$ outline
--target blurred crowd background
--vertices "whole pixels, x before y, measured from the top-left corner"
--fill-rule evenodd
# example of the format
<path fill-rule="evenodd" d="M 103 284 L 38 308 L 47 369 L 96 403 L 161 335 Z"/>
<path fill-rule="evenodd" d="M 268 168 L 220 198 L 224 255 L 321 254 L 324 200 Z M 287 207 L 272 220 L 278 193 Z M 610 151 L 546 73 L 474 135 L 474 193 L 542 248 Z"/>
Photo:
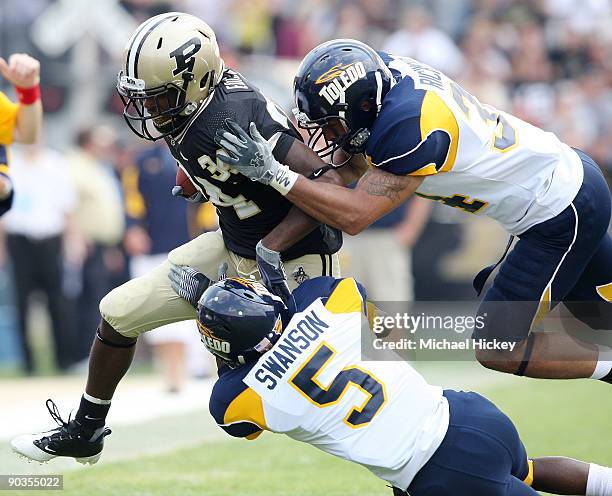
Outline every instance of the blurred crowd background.
<path fill-rule="evenodd" d="M 83 372 L 99 316 L 96 305 L 106 292 L 158 262 L 170 249 L 207 230 L 216 229 L 215 211 L 210 204 L 192 205 L 171 196 L 176 167 L 164 144 L 138 141 L 123 122 L 121 103 L 114 88 L 123 46 L 136 26 L 148 17 L 167 11 L 184 11 L 201 17 L 215 29 L 226 65 L 240 71 L 289 112 L 293 106 L 291 83 L 301 57 L 322 41 L 342 37 L 359 39 L 378 49 L 415 58 L 447 73 L 480 99 L 559 135 L 564 141 L 591 154 L 610 178 L 612 174 L 612 0 L 184 0 L 166 1 L 144 0 L 0 0 L 0 56 L 26 51 L 41 61 L 45 122 L 43 143 L 33 146 L 15 146 L 11 164 L 16 193 L 14 209 L 2 219 L 0 239 L 0 368 L 27 373 Z M 461 212 L 417 199 L 354 239 L 348 239 L 342 257 L 344 273 L 358 275 L 380 300 L 427 299 L 450 300 L 474 298 L 470 279 L 484 265 L 495 262 L 507 239 L 501 230 L 487 219 L 468 219 Z M 179 390 L 185 375 L 209 374 L 192 322 L 186 338 L 153 338 L 139 345 L 139 364 L 146 369 L 154 356 L 165 365 L 169 390 Z M 39 254 L 24 248 L 29 240 L 46 241 Z M 0 80 L 0 88 L 11 96 L 13 88 Z M 23 346 L 20 336 L 27 336 L 28 346 Z"/>

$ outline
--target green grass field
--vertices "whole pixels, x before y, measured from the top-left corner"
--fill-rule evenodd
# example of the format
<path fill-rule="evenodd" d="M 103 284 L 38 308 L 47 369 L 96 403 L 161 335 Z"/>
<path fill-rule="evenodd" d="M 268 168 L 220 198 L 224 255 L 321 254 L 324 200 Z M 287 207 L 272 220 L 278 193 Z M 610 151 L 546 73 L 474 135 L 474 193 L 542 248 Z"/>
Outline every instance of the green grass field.
<path fill-rule="evenodd" d="M 207 442 L 198 446 L 147 457 L 115 462 L 101 462 L 96 466 L 88 469 L 66 472 L 63 495 L 114 496 L 189 495 L 307 495 L 311 496 L 390 495 L 390 490 L 366 470 L 279 435 L 265 433 L 257 441 L 247 441 L 231 439 Z M 515 421 L 531 456 L 564 455 L 612 466 L 612 447 L 609 436 L 612 401 L 610 386 L 592 381 L 557 382 L 515 379 L 508 384 L 482 390 Z"/>

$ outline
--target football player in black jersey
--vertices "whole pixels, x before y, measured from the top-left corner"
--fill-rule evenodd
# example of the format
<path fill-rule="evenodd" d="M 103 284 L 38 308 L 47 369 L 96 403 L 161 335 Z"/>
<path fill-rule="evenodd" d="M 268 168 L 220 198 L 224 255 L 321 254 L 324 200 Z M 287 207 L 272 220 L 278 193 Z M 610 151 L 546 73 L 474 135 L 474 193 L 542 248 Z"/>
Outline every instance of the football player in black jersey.
<path fill-rule="evenodd" d="M 16 437 L 12 442 L 14 451 L 42 463 L 58 456 L 72 457 L 83 463 L 94 463 L 100 458 L 104 437 L 111 432 L 105 426 L 105 420 L 115 388 L 131 364 L 137 337 L 142 333 L 170 323 L 197 318 L 192 304 L 196 291 L 216 279 L 218 267 L 227 263 L 227 276 L 258 277 L 285 298 L 304 278 L 324 275 L 340 276 L 337 252 L 341 245 L 341 233 L 319 223 L 296 208 L 276 190 L 242 176 L 217 158 L 218 148 L 214 140 L 216 131 L 230 119 L 245 127 L 254 121 L 266 138 L 271 140 L 275 157 L 299 173 L 327 182 L 345 184 L 351 179 L 347 170 L 341 173 L 332 169 L 321 175 L 309 169 L 316 156 L 302 141 L 297 131 L 280 108 L 236 72 L 224 67 L 214 33 L 208 25 L 194 16 L 178 13 L 167 13 L 151 18 L 139 26 L 128 43 L 116 85 L 125 105 L 124 115 L 129 126 L 138 136 L 150 140 L 164 139 L 180 166 L 199 190 L 199 197 L 211 200 L 217 210 L 221 230 L 204 234 L 171 252 L 166 262 L 150 272 L 111 291 L 100 303 L 102 319 L 91 351 L 87 386 L 74 420 L 63 422 L 52 400 L 46 405 L 59 427 L 50 432 Z M 182 266 L 194 267 L 200 274 L 192 278 Z M 171 287 L 170 275 L 179 289 L 180 297 Z M 290 278 L 286 281 L 281 260 Z"/>

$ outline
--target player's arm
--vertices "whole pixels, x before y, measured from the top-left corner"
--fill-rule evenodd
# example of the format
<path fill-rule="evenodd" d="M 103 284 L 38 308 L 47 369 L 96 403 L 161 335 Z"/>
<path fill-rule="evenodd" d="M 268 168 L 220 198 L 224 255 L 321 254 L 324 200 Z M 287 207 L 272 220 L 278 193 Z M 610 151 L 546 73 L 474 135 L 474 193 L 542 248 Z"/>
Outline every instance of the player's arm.
<path fill-rule="evenodd" d="M 280 252 L 285 251 L 317 227 L 321 222 L 299 208 L 293 207 L 281 223 L 272 230 L 262 241 L 266 248 Z M 307 177 L 326 167 L 326 163 L 319 158 L 316 153 L 299 140 L 295 138 L 284 161 L 291 170 Z M 311 181 L 317 185 L 328 184 L 342 187 L 358 179 L 362 171 L 358 163 L 350 163 L 343 167 L 329 169 Z"/>
<path fill-rule="evenodd" d="M 245 438 L 251 440 L 256 439 L 263 431 L 265 424 L 261 401 L 252 402 L 252 398 L 258 396 L 240 380 L 245 374 L 239 369 L 232 370 L 222 366 L 219 370 L 219 379 L 215 384 L 209 400 L 209 410 L 215 421 L 226 433 L 234 437 Z M 252 417 L 258 417 L 262 425 L 255 423 Z"/>
<path fill-rule="evenodd" d="M 321 221 L 338 228 L 347 233 L 353 235 L 357 234 L 367 228 L 371 223 L 395 209 L 407 199 L 419 186 L 424 178 L 416 176 L 397 176 L 375 168 L 370 168 L 360 179 L 355 189 L 329 184 L 320 185 L 300 175 L 286 197 L 305 212 Z"/>
<path fill-rule="evenodd" d="M 13 141 L 29 144 L 35 143 L 39 138 L 42 126 L 42 104 L 40 98 L 39 82 L 40 78 L 40 66 L 39 61 L 26 54 L 18 53 L 10 56 L 8 62 L 0 57 L 0 72 L 4 78 L 11 82 L 15 87 L 19 101 L 13 133 Z"/>
<path fill-rule="evenodd" d="M 423 180 L 422 175 L 391 174 L 374 167 L 368 169 L 361 178 L 356 188 L 352 190 L 336 184 L 323 184 L 310 180 L 277 161 L 271 153 L 270 143 L 262 137 L 254 124 L 250 125 L 250 135 L 237 125 L 229 123 L 229 132 L 222 130 L 217 132 L 216 141 L 228 154 L 219 154 L 220 159 L 250 178 L 272 186 L 306 213 L 320 221 L 338 228 L 350 234 L 358 234 L 374 221 L 397 207 L 416 190 Z M 411 173 L 407 168 L 406 173 Z"/>

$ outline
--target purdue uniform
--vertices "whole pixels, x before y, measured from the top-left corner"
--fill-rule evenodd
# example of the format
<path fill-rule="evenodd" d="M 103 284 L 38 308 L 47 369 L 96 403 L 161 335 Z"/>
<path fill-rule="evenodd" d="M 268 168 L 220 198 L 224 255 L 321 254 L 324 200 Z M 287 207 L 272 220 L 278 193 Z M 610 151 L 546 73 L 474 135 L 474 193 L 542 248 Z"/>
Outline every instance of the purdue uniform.
<path fill-rule="evenodd" d="M 239 74 L 224 67 L 212 30 L 200 20 L 190 15 L 173 12 L 151 18 L 139 27 L 127 44 L 124 67 L 118 78 L 118 89 L 126 105 L 124 116 L 135 134 L 148 139 L 164 138 L 177 161 L 199 191 L 215 205 L 221 230 L 204 234 L 170 252 L 167 261 L 144 276 L 130 281 L 109 293 L 100 303 L 101 315 L 116 331 L 127 337 L 133 337 L 162 325 L 194 318 L 193 308 L 173 292 L 168 279 L 170 264 L 192 266 L 214 281 L 220 264 L 228 262 L 228 276 L 259 277 L 255 256 L 255 247 L 289 212 L 291 204 L 273 189 L 248 180 L 217 160 L 217 147 L 213 140 L 216 130 L 230 118 L 246 126 L 252 121 L 257 122 L 266 136 L 275 140 L 274 154 L 280 160 L 284 159 L 293 141 L 301 138 L 283 112 Z M 281 254 L 291 290 L 298 284 L 292 273 L 312 276 L 339 274 L 338 251 L 341 244 L 341 234 L 322 225 Z M 176 101 L 176 107 L 164 110 L 163 105 Z M 155 120 L 154 130 L 147 121 Z M 157 118 L 147 116 L 157 112 Z"/>
<path fill-rule="evenodd" d="M 248 82 L 237 72 L 226 70 L 209 103 L 198 110 L 193 120 L 178 136 L 166 138 L 172 153 L 182 168 L 217 208 L 219 222 L 225 245 L 230 251 L 242 257 L 254 259 L 255 255 L 254 246 L 286 216 L 292 205 L 276 190 L 252 181 L 233 170 L 216 157 L 219 148 L 213 140 L 216 130 L 224 125 L 226 119 L 233 119 L 246 129 L 251 121 L 256 122 L 266 138 L 272 138 L 275 143 L 274 153 L 278 157 L 285 157 L 294 139 L 302 138 L 279 107 Z M 291 260 L 310 254 L 326 255 L 325 262 L 331 261 L 329 255 L 338 250 L 339 246 L 330 247 L 323 241 L 327 231 L 332 230 L 322 225 L 282 254 L 283 260 Z M 319 272 L 314 275 L 330 275 Z"/>

